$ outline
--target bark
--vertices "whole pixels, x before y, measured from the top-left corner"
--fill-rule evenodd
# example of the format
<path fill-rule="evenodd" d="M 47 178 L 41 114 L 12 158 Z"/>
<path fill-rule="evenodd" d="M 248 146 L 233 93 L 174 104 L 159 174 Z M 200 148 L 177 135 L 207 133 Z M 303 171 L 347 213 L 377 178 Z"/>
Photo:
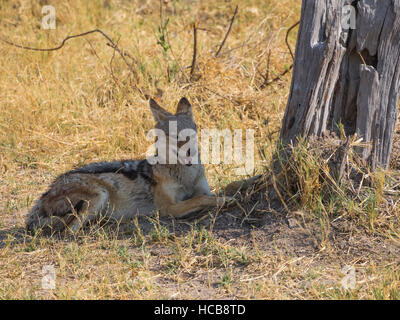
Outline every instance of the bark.
<path fill-rule="evenodd" d="M 373 168 L 377 166 L 386 168 L 389 162 L 398 110 L 400 82 L 400 0 L 360 0 L 356 1 L 336 0 L 303 0 L 290 95 L 282 124 L 281 139 L 284 143 L 295 142 L 297 136 L 321 135 L 326 130 L 337 131 L 341 123 L 347 135 L 357 134 L 371 145 L 360 151 L 362 158 L 370 163 Z M 356 19 L 355 29 L 345 29 L 348 4 L 353 4 Z"/>

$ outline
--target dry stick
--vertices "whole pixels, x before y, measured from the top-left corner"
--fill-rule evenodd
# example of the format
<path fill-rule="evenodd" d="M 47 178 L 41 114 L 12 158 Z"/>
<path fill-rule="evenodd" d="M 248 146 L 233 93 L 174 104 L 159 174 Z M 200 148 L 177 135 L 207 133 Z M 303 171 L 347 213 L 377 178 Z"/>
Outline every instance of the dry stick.
<path fill-rule="evenodd" d="M 270 49 L 268 53 L 267 64 L 267 69 L 265 77 L 263 77 L 264 79 L 264 83 L 262 84 L 266 86 L 268 83 L 269 77 L 270 65 L 271 51 Z"/>
<path fill-rule="evenodd" d="M 97 58 L 103 66 L 110 74 L 112 78 L 116 85 L 120 88 L 119 80 L 114 74 L 112 67 L 112 62 L 114 58 L 116 50 L 113 50 L 112 59 L 111 57 L 110 65 L 110 69 L 106 68 L 108 67 L 106 66 L 98 55 L 95 49 L 92 45 L 90 41 L 85 38 L 86 42 L 87 41 L 94 53 Z M 119 40 L 118 38 L 117 43 L 118 45 Z"/>
<path fill-rule="evenodd" d="M 271 50 L 269 50 L 267 65 L 266 79 L 266 83 L 268 83 L 269 77 L 270 60 L 271 56 Z"/>
<path fill-rule="evenodd" d="M 250 45 L 256 44 L 255 45 L 259 44 L 259 41 L 251 41 L 255 34 L 260 31 L 262 27 L 268 19 L 269 18 L 265 18 L 261 23 L 251 34 L 247 36 L 243 43 L 240 45 L 227 50 L 223 53 L 225 55 L 232 52 L 233 51 L 247 46 L 251 48 Z M 262 38 L 261 41 L 268 39 L 265 36 L 263 40 Z"/>
<path fill-rule="evenodd" d="M 9 41 L 1 37 L 0 36 L 0 40 L 9 45 L 19 48 L 27 50 L 38 51 L 55 51 L 61 49 L 69 39 L 85 36 L 89 34 L 97 32 L 107 39 L 111 43 L 106 44 L 111 47 L 119 53 L 121 57 L 129 68 L 133 75 L 137 78 L 137 75 L 133 68 L 131 64 L 126 60 L 125 55 L 129 56 L 117 46 L 111 38 L 100 29 L 95 29 L 86 32 L 75 35 L 67 36 L 69 37 L 64 38 L 62 42 L 59 46 L 51 48 L 37 48 L 19 45 Z M 143 91 L 135 85 L 135 88 L 143 95 L 144 95 Z"/>
<path fill-rule="evenodd" d="M 191 69 L 190 75 L 191 79 L 192 79 L 194 72 L 196 63 L 197 49 L 197 22 L 194 22 L 193 25 L 193 34 L 194 38 L 193 51 L 193 55 Z"/>
<path fill-rule="evenodd" d="M 176 55 L 175 54 L 172 46 L 171 45 L 169 49 L 170 51 L 174 61 L 178 66 L 180 70 L 180 71 L 186 79 L 188 83 L 190 80 L 184 69 L 189 68 L 191 68 L 191 66 L 190 66 L 183 68 Z M 167 43 L 170 43 L 169 39 L 170 41 L 169 32 L 167 28 L 165 30 L 165 34 L 164 36 Z M 160 15 L 161 25 L 163 25 L 162 8 L 162 3 L 160 0 Z M 197 28 L 197 30 L 201 30 L 201 28 Z"/>
<path fill-rule="evenodd" d="M 181 72 L 186 79 L 188 83 L 190 80 L 188 76 L 184 70 L 184 69 L 192 67 L 190 66 L 183 68 L 181 63 L 179 61 L 177 57 L 174 52 L 172 45 L 170 48 L 170 51 L 175 63 L 177 64 Z M 170 39 L 168 30 L 166 30 L 166 37 L 168 41 L 168 43 L 170 42 L 169 39 Z M 198 29 L 199 31 L 199 28 Z"/>
<path fill-rule="evenodd" d="M 364 58 L 360 52 L 358 50 L 357 52 L 361 59 L 364 65 L 366 66 L 366 62 Z"/>
<path fill-rule="evenodd" d="M 235 11 L 233 17 L 231 19 L 229 27 L 225 36 L 218 50 L 215 55 L 215 58 L 217 58 L 228 37 L 230 33 L 232 26 L 238 11 L 238 5 L 236 5 Z"/>
<path fill-rule="evenodd" d="M 106 71 L 110 72 L 101 59 L 98 55 L 97 52 L 90 41 L 89 40 L 85 38 L 85 40 L 89 45 L 90 46 L 92 51 L 96 57 L 102 65 Z"/>
<path fill-rule="evenodd" d="M 165 32 L 168 21 L 168 19 L 166 24 L 164 24 L 163 13 L 163 0 L 161 0 L 159 1 L 160 21 L 160 26 L 159 28 L 161 35 L 158 39 L 157 37 L 157 44 L 159 44 L 162 46 L 165 56 L 167 56 L 167 53 L 168 47 L 167 50 L 165 46 L 163 46 L 167 43 L 166 40 L 166 36 Z M 168 61 L 167 62 L 167 75 L 168 83 L 172 82 L 171 81 L 171 77 L 170 79 L 171 73 L 171 72 Z"/>
<path fill-rule="evenodd" d="M 106 71 L 110 73 L 113 78 L 113 79 L 118 86 L 119 86 L 118 82 L 117 82 L 115 77 L 112 71 L 112 67 L 111 69 L 108 69 L 106 65 L 103 62 L 97 53 L 97 52 L 93 46 L 90 41 L 85 38 L 85 39 L 91 48 L 94 53 L 94 54 L 98 60 L 103 66 Z M 115 53 L 115 49 L 113 52 L 113 57 Z"/>
<path fill-rule="evenodd" d="M 135 61 L 135 59 L 127 53 L 119 48 L 116 44 L 112 43 L 107 43 L 107 47 L 108 46 L 112 48 L 119 53 L 123 60 L 130 70 L 133 75 L 135 76 L 136 80 L 138 80 L 138 76 L 131 63 L 128 62 L 125 57 L 131 57 L 129 58 L 133 61 Z"/>
<path fill-rule="evenodd" d="M 279 80 L 285 75 L 293 68 L 294 64 L 292 63 L 286 70 L 269 82 L 264 82 L 264 84 L 260 87 L 263 88 L 264 88 Z M 288 29 L 287 34 L 286 32 L 285 42 L 288 48 L 293 61 L 294 61 L 294 55 L 292 50 L 288 41 L 288 37 L 290 33 L 294 28 L 300 24 L 300 21 L 298 21 Z M 269 70 L 266 71 L 269 72 Z"/>
<path fill-rule="evenodd" d="M 288 69 L 287 69 L 279 75 L 273 79 L 269 82 L 265 84 L 262 85 L 261 88 L 264 88 L 270 85 L 279 80 L 285 75 L 290 72 L 293 67 L 293 63 L 292 65 L 290 65 Z"/>
<path fill-rule="evenodd" d="M 288 48 L 292 58 L 293 61 L 294 59 L 294 55 L 290 46 L 289 41 L 288 43 L 288 38 L 290 33 L 294 28 L 300 24 L 300 21 L 297 22 L 289 28 L 286 34 L 285 41 L 286 44 Z"/>
<path fill-rule="evenodd" d="M 115 55 L 116 50 L 113 50 L 113 53 L 109 63 L 110 67 L 110 72 L 113 79 L 117 86 L 120 87 L 119 80 L 114 74 L 113 67 L 113 63 Z M 119 38 L 117 41 L 117 46 L 119 42 Z"/>
<path fill-rule="evenodd" d="M 0 37 L 0 40 L 10 45 L 20 48 L 28 50 L 39 51 L 55 51 L 61 49 L 64 45 L 67 40 L 78 37 L 85 36 L 92 33 L 97 32 L 101 33 L 105 38 L 115 46 L 115 45 L 111 38 L 108 36 L 102 31 L 98 29 L 93 30 L 89 31 L 83 33 L 66 37 L 58 47 L 50 48 L 36 48 L 19 45 L 4 39 Z"/>

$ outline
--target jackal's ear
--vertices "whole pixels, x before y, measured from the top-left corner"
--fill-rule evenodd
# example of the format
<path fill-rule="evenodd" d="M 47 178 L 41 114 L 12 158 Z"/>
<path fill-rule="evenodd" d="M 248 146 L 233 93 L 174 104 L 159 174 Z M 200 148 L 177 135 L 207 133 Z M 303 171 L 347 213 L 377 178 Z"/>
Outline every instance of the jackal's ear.
<path fill-rule="evenodd" d="M 185 114 L 189 116 L 193 117 L 193 112 L 192 107 L 189 101 L 184 97 L 180 99 L 180 100 L 178 103 L 176 114 Z"/>
<path fill-rule="evenodd" d="M 165 121 L 168 117 L 172 116 L 172 114 L 162 108 L 154 99 L 150 99 L 149 103 L 151 111 L 152 111 L 154 118 L 157 122 L 161 122 Z"/>

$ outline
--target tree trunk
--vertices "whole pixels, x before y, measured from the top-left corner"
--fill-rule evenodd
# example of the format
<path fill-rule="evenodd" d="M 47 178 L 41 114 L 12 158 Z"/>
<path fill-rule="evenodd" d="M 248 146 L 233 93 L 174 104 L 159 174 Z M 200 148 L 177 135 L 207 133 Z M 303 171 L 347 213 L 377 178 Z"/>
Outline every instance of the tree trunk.
<path fill-rule="evenodd" d="M 338 131 L 338 125 L 342 124 L 347 135 L 355 134 L 370 143 L 370 147 L 362 149 L 361 156 L 374 168 L 378 166 L 386 168 L 389 163 L 398 109 L 400 82 L 400 0 L 365 0 L 351 1 L 352 8 L 347 0 L 303 0 L 290 95 L 282 124 L 281 139 L 284 143 L 295 142 L 297 136 L 321 135 L 325 130 Z M 345 28 L 349 25 L 353 17 L 353 28 Z M 354 12 L 354 17 L 349 13 Z"/>

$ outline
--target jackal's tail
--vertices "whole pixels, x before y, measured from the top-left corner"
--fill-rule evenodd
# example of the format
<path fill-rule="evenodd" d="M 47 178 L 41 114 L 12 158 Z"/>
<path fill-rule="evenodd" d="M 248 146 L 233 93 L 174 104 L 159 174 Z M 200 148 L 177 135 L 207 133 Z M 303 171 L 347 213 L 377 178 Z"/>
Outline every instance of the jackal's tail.
<path fill-rule="evenodd" d="M 68 177 L 63 176 L 57 179 L 50 188 L 48 192 L 44 193 L 29 213 L 26 220 L 26 228 L 29 233 L 33 233 L 40 232 L 45 235 L 49 235 L 67 230 L 76 232 L 97 213 L 101 211 L 108 199 L 108 192 L 102 188 L 97 184 L 92 184 L 87 177 L 76 174 Z"/>

